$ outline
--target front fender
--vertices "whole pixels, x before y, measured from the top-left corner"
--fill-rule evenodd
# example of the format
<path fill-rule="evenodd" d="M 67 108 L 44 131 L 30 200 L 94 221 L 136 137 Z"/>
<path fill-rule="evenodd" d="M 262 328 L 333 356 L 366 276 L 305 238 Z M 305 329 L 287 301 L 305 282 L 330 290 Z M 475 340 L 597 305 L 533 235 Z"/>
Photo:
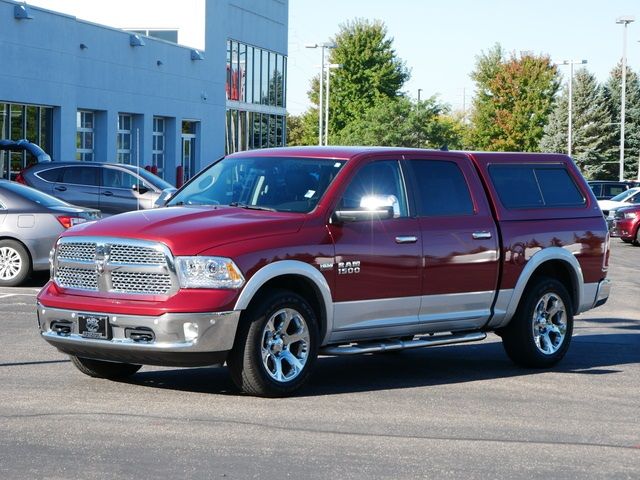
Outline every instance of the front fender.
<path fill-rule="evenodd" d="M 333 303 L 330 288 L 324 277 L 317 269 L 306 263 L 295 260 L 283 260 L 268 264 L 256 272 L 248 281 L 244 287 L 235 305 L 234 310 L 245 310 L 261 287 L 274 278 L 287 275 L 296 275 L 304 277 L 311 281 L 316 287 L 320 293 L 324 304 L 326 315 L 326 327 L 325 338 L 322 339 L 321 346 L 326 342 L 330 333 L 333 329 Z"/>

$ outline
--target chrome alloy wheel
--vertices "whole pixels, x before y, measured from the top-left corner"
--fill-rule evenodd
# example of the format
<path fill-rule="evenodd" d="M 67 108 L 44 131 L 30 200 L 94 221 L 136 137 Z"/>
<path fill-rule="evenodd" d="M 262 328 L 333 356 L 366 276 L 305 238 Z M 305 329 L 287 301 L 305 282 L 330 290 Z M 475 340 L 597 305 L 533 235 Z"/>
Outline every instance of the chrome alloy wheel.
<path fill-rule="evenodd" d="M 18 251 L 10 247 L 4 246 L 6 247 L 0 247 L 0 280 L 12 280 L 20 273 L 22 266 L 22 260 Z"/>
<path fill-rule="evenodd" d="M 564 303 L 560 297 L 554 293 L 546 293 L 538 302 L 534 310 L 533 319 L 533 335 L 535 344 L 539 351 L 547 355 L 553 354 L 560 349 L 564 341 L 567 330 L 567 321 L 566 308 Z"/>
<path fill-rule="evenodd" d="M 303 316 L 296 310 L 289 308 L 284 308 L 275 312 L 266 323 L 262 333 L 261 350 L 262 361 L 266 371 L 271 378 L 278 382 L 287 382 L 296 378 L 303 370 L 307 361 L 310 343 L 309 329 Z"/>

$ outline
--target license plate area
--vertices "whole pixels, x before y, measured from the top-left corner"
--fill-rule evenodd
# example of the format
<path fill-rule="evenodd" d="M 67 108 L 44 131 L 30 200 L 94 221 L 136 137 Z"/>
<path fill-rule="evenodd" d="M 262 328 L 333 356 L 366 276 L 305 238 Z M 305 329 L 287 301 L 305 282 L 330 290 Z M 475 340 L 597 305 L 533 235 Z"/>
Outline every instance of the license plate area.
<path fill-rule="evenodd" d="M 108 319 L 108 316 L 104 315 L 78 314 L 78 323 L 79 333 L 82 337 L 103 340 L 109 340 L 111 337 L 111 331 Z"/>

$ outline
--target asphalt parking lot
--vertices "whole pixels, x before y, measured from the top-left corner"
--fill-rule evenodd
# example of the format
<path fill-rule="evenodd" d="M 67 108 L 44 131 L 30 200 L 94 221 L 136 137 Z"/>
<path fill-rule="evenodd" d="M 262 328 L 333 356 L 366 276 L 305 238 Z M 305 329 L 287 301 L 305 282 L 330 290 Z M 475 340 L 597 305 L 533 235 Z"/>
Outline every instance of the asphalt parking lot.
<path fill-rule="evenodd" d="M 567 478 L 640 478 L 640 249 L 614 239 L 611 263 L 612 296 L 606 305 L 577 318 L 573 344 L 563 363 L 548 371 L 517 369 L 507 358 L 496 335 L 481 343 L 408 351 L 403 353 L 350 358 L 321 358 L 309 385 L 295 398 L 269 400 L 237 395 L 224 368 L 188 369 L 145 368 L 126 383 L 88 378 L 76 370 L 65 357 L 39 339 L 34 312 L 35 293 L 47 279 L 41 275 L 24 288 L 0 288 L 0 479 L 186 478 Z"/>

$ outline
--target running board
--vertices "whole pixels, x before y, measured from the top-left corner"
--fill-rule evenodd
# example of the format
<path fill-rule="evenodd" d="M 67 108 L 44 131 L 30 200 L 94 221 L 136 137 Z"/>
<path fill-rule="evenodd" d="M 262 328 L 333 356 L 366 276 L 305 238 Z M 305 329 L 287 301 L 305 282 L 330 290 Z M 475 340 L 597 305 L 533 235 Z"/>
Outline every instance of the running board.
<path fill-rule="evenodd" d="M 474 332 L 468 333 L 421 337 L 411 340 L 405 341 L 398 339 L 352 344 L 344 346 L 329 346 L 321 348 L 319 353 L 323 355 L 350 355 L 385 352 L 416 348 L 472 342 L 484 340 L 487 335 L 483 332 Z"/>

